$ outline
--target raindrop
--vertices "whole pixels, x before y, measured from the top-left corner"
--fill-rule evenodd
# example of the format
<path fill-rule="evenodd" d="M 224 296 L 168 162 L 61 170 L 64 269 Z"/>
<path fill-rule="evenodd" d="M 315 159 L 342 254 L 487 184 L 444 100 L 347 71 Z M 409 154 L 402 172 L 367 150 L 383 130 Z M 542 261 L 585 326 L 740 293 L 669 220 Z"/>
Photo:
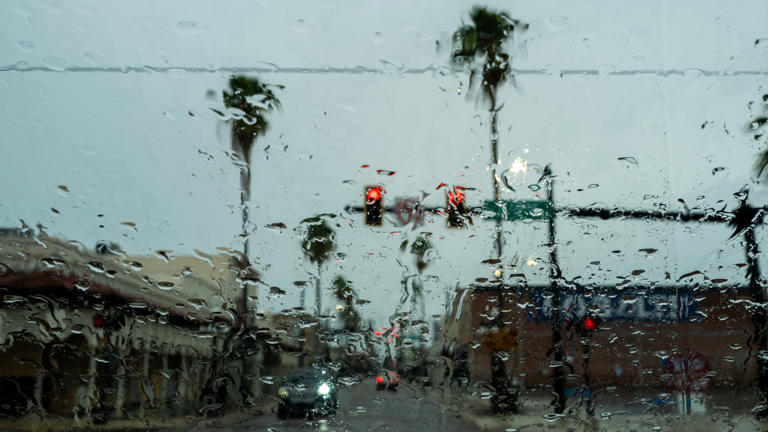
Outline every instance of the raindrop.
<path fill-rule="evenodd" d="M 6 304 L 12 304 L 21 303 L 25 301 L 25 298 L 21 296 L 15 295 L 5 295 L 3 298 L 3 302 Z"/>
<path fill-rule="evenodd" d="M 543 415 L 546 420 L 551 422 L 556 421 L 565 417 L 565 414 L 550 413 Z"/>
<path fill-rule="evenodd" d="M 702 75 L 703 74 L 702 70 L 694 68 L 689 68 L 684 71 L 684 75 L 688 77 L 698 77 Z"/>
<path fill-rule="evenodd" d="M 308 34 L 309 32 L 309 28 L 304 19 L 299 19 L 294 27 L 294 29 L 297 33 L 302 34 Z"/>
<path fill-rule="evenodd" d="M 597 70 L 600 77 L 606 77 L 611 74 L 615 72 L 615 68 L 613 65 L 609 65 L 603 64 L 605 65 L 600 65 Z"/>
<path fill-rule="evenodd" d="M 65 59 L 57 57 L 46 57 L 42 59 L 43 65 L 54 71 L 62 72 L 66 70 L 67 63 Z"/>
<path fill-rule="evenodd" d="M 158 282 L 158 287 L 162 290 L 170 290 L 174 285 L 174 283 L 172 282 L 161 281 L 163 282 Z"/>
<path fill-rule="evenodd" d="M 274 384 L 276 379 L 275 378 L 274 376 L 263 376 L 259 378 L 260 381 L 266 384 Z"/>
<path fill-rule="evenodd" d="M 551 31 L 561 31 L 565 29 L 568 25 L 568 18 L 564 16 L 560 15 L 553 15 L 548 18 L 547 24 L 547 28 Z"/>
<path fill-rule="evenodd" d="M 375 32 L 372 38 L 373 43 L 377 45 L 380 45 L 383 41 L 383 36 L 381 32 Z"/>
<path fill-rule="evenodd" d="M 532 184 L 527 187 L 531 190 L 531 191 L 536 192 L 540 190 L 541 188 L 541 186 L 537 184 Z"/>
<path fill-rule="evenodd" d="M 74 282 L 74 284 L 75 288 L 79 290 L 84 292 L 88 290 L 90 286 L 90 282 L 88 281 L 83 280 L 79 280 Z"/>
<path fill-rule="evenodd" d="M 588 187 L 588 189 L 594 189 L 600 186 L 598 185 L 600 184 L 589 184 Z"/>
<path fill-rule="evenodd" d="M 103 273 L 104 269 L 102 263 L 93 261 L 95 262 L 89 262 L 88 264 L 88 268 L 95 273 Z"/>
<path fill-rule="evenodd" d="M 18 42 L 18 47 L 23 51 L 27 52 L 31 51 L 34 47 L 34 44 L 29 41 L 23 40 Z"/>
<path fill-rule="evenodd" d="M 620 157 L 616 160 L 620 160 L 628 162 L 630 164 L 634 165 L 638 165 L 638 162 L 636 158 L 634 157 L 628 156 L 626 157 Z"/>

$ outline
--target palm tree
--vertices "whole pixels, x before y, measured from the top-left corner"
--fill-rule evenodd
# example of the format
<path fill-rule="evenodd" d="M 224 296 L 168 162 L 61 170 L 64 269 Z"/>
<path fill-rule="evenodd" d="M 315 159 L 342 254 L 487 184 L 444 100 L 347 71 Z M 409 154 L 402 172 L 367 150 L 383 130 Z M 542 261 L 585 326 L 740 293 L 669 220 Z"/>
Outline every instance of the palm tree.
<path fill-rule="evenodd" d="M 356 301 L 357 295 L 350 282 L 346 280 L 343 276 L 337 275 L 333 282 L 334 294 L 342 306 L 339 312 L 345 330 L 352 332 L 357 331 L 360 325 L 361 319 L 360 315 L 356 307 Z"/>
<path fill-rule="evenodd" d="M 413 293 L 412 298 L 412 302 L 414 306 L 418 299 L 421 307 L 421 319 L 425 319 L 423 284 L 422 274 L 430 262 L 427 256 L 430 250 L 435 249 L 429 239 L 431 233 L 426 232 L 424 233 L 420 233 L 419 237 L 411 244 L 410 253 L 414 255 L 414 259 L 418 274 L 418 278 L 412 285 L 412 289 Z"/>
<path fill-rule="evenodd" d="M 497 115 L 502 106 L 497 106 L 497 91 L 500 86 L 509 80 L 513 79 L 510 62 L 512 57 L 505 50 L 505 44 L 512 39 L 514 29 L 527 30 L 528 25 L 512 18 L 507 11 L 497 11 L 479 6 L 474 6 L 469 13 L 471 24 L 465 24 L 453 33 L 453 49 L 451 61 L 457 67 L 470 68 L 469 87 L 472 88 L 479 74 L 482 79 L 480 85 L 482 92 L 480 98 L 489 102 L 489 107 L 491 130 L 492 164 L 498 164 L 498 148 Z M 494 191 L 494 199 L 498 200 L 499 189 L 495 169 L 493 173 Z M 478 65 L 481 60 L 482 64 Z"/>
<path fill-rule="evenodd" d="M 238 310 L 247 322 L 247 281 L 259 277 L 250 265 L 249 254 L 249 246 L 247 229 L 249 220 L 248 215 L 248 205 L 251 194 L 251 170 L 250 166 L 252 151 L 257 137 L 265 135 L 269 128 L 269 123 L 266 118 L 266 114 L 275 109 L 282 106 L 273 89 L 283 89 L 283 86 L 263 83 L 260 79 L 241 75 L 230 76 L 229 88 L 222 91 L 223 100 L 225 108 L 236 112 L 229 117 L 216 109 L 212 110 L 226 119 L 231 126 L 231 148 L 235 156 L 239 159 L 240 177 L 240 190 L 242 218 L 243 256 L 238 263 L 238 267 L 241 273 L 241 278 L 244 282 L 243 289 Z"/>
<path fill-rule="evenodd" d="M 745 130 L 749 133 L 753 135 L 754 140 L 758 141 L 762 140 L 765 148 L 758 154 L 755 162 L 754 169 L 756 176 L 760 178 L 768 165 L 768 135 L 765 134 L 768 132 L 768 94 L 764 94 L 762 97 L 763 103 L 763 113 L 750 120 L 750 122 L 745 126 Z"/>
<path fill-rule="evenodd" d="M 498 112 L 503 105 L 499 107 L 497 94 L 498 88 L 513 77 L 511 69 L 511 55 L 505 51 L 505 46 L 511 39 L 515 30 L 526 30 L 528 25 L 515 19 L 506 11 L 499 11 L 475 5 L 469 12 L 470 24 L 464 24 L 453 33 L 453 49 L 451 61 L 455 66 L 470 69 L 469 88 L 472 89 L 479 75 L 482 79 L 480 86 L 481 90 L 480 99 L 488 102 L 491 132 L 490 136 L 492 157 L 491 163 L 495 166 L 499 163 L 498 146 Z M 491 357 L 491 368 L 497 396 L 502 402 L 493 404 L 498 409 L 504 407 L 515 410 L 516 406 L 515 400 L 510 400 L 505 369 L 498 350 Z M 496 253 L 498 259 L 502 257 L 502 234 L 501 219 L 496 222 Z M 494 200 L 499 202 L 499 183 L 495 167 L 492 172 Z M 500 282 L 498 291 L 499 301 L 503 299 L 503 282 Z"/>
<path fill-rule="evenodd" d="M 334 230 L 328 225 L 326 221 L 317 217 L 304 220 L 310 223 L 307 227 L 306 235 L 301 245 L 303 252 L 310 262 L 317 265 L 316 288 L 316 296 L 315 313 L 318 317 L 321 312 L 321 291 L 320 287 L 322 267 L 336 248 Z"/>
<path fill-rule="evenodd" d="M 233 153 L 239 158 L 241 173 L 240 180 L 242 216 L 242 226 L 244 241 L 244 253 L 248 258 L 248 243 L 247 232 L 248 216 L 247 205 L 250 199 L 251 179 L 251 170 L 250 166 L 252 151 L 256 139 L 260 136 L 264 136 L 269 128 L 269 123 L 266 118 L 266 114 L 277 108 L 281 108 L 281 103 L 272 88 L 283 89 L 284 86 L 263 83 L 259 78 L 254 78 L 242 75 L 235 75 L 229 79 L 229 89 L 222 92 L 224 107 L 237 111 L 227 122 L 231 124 L 231 145 Z"/>

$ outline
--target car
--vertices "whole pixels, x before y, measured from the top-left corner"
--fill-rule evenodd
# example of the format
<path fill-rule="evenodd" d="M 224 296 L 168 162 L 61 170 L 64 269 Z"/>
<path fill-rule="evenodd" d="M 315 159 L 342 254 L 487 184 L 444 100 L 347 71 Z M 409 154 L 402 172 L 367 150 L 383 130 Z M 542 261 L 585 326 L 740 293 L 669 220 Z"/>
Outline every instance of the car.
<path fill-rule="evenodd" d="M 322 368 L 302 368 L 291 372 L 278 390 L 279 402 L 276 410 L 278 417 L 282 419 L 287 417 L 300 415 L 305 416 L 334 414 L 338 408 L 337 388 L 333 374 L 330 370 Z"/>
<path fill-rule="evenodd" d="M 380 370 L 375 379 L 376 385 L 377 390 L 387 389 L 392 390 L 396 390 L 399 385 L 400 377 L 397 373 L 391 370 L 385 369 Z"/>

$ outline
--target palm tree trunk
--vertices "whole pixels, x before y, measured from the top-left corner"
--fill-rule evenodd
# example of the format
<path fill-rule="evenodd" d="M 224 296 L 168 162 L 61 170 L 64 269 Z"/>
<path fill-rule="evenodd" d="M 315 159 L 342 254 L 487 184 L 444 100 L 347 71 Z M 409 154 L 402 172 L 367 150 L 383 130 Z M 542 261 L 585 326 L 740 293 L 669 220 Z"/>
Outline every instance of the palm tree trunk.
<path fill-rule="evenodd" d="M 246 259 L 249 259 L 249 245 L 247 227 L 249 221 L 248 208 L 251 193 L 250 189 L 251 181 L 251 177 L 250 162 L 246 159 L 245 166 L 241 169 L 240 176 L 241 201 L 242 215 L 242 233 L 244 245 L 243 246 L 243 251 Z"/>
<path fill-rule="evenodd" d="M 318 275 L 316 279 L 316 283 L 315 286 L 316 290 L 315 313 L 316 316 L 319 317 L 321 313 L 321 280 L 320 282 L 321 276 L 321 267 L 322 266 L 318 265 Z"/>
<path fill-rule="evenodd" d="M 495 202 L 499 200 L 499 186 L 496 166 L 499 164 L 498 147 L 497 110 L 490 111 L 491 141 L 492 160 L 491 161 L 493 167 L 492 174 L 494 197 Z M 496 252 L 497 258 L 500 258 L 502 254 L 502 231 L 501 220 L 496 220 Z"/>

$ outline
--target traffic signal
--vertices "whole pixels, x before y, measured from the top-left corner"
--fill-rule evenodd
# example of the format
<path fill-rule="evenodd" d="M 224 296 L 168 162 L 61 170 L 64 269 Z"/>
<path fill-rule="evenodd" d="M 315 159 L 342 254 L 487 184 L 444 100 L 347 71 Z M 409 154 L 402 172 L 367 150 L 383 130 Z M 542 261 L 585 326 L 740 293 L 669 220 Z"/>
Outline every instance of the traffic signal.
<path fill-rule="evenodd" d="M 368 225 L 378 226 L 382 224 L 383 214 L 383 192 L 381 186 L 372 186 L 366 188 L 365 195 L 365 224 Z"/>
<path fill-rule="evenodd" d="M 582 318 L 579 324 L 579 329 L 578 329 L 582 336 L 587 337 L 592 335 L 597 328 L 599 324 L 599 319 L 593 315 L 589 314 Z"/>
<path fill-rule="evenodd" d="M 472 221 L 468 214 L 469 212 L 465 202 L 465 195 L 460 191 L 464 189 L 459 187 L 454 187 L 453 192 L 447 191 L 446 199 L 447 197 L 446 209 L 448 216 L 448 227 L 465 227 L 466 225 L 465 220 L 469 220 L 470 225 Z"/>

